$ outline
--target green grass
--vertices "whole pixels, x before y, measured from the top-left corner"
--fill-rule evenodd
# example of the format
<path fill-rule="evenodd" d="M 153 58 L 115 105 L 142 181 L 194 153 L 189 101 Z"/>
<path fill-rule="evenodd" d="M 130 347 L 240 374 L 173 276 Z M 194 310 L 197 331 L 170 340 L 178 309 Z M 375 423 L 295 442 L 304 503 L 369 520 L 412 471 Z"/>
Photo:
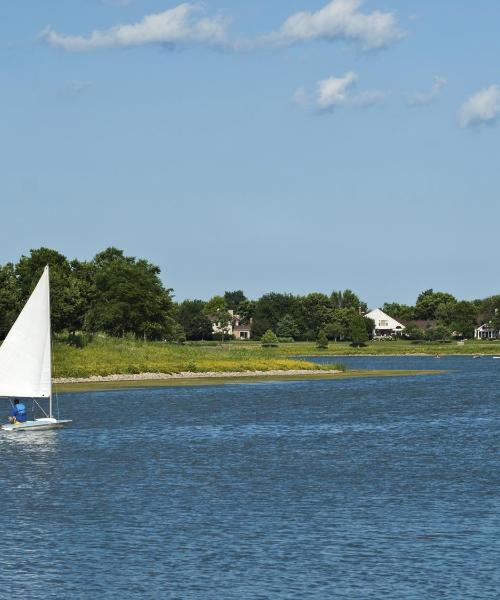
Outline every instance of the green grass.
<path fill-rule="evenodd" d="M 301 369 L 308 370 L 344 369 L 343 365 L 334 364 L 322 365 L 304 360 L 299 360 L 280 353 L 280 349 L 263 349 L 258 345 L 228 344 L 211 346 L 201 345 L 182 345 L 135 341 L 127 339 L 117 339 L 95 336 L 94 340 L 82 349 L 59 342 L 54 343 L 54 377 L 88 377 L 94 375 L 133 374 L 144 373 L 215 372 L 289 370 Z"/>
<path fill-rule="evenodd" d="M 468 340 L 462 346 L 456 343 L 430 342 L 414 343 L 404 340 L 395 340 L 393 341 L 371 341 L 361 348 L 353 348 L 349 342 L 330 342 L 328 349 L 319 350 L 314 342 L 298 342 L 290 344 L 281 344 L 277 351 L 278 356 L 336 356 L 359 355 L 417 355 L 421 354 L 436 355 L 453 355 L 470 354 L 500 355 L 500 341 Z M 260 347 L 255 341 L 254 346 Z M 250 345 L 253 343 L 244 343 Z"/>
<path fill-rule="evenodd" d="M 337 364 L 333 357 L 347 355 L 405 355 L 427 354 L 431 355 L 472 354 L 500 355 L 500 342 L 469 341 L 462 345 L 454 343 L 433 343 L 427 342 L 416 344 L 407 341 L 371 342 L 362 348 L 352 348 L 349 343 L 331 343 L 327 350 L 318 350 L 314 342 L 304 342 L 281 344 L 276 348 L 263 349 L 258 342 L 235 342 L 220 344 L 193 343 L 181 345 L 108 338 L 96 335 L 92 342 L 80 349 L 61 342 L 54 343 L 54 377 L 88 377 L 94 375 L 135 374 L 149 372 L 153 373 L 206 372 L 293 370 L 299 369 L 310 370 L 345 369 L 342 365 Z M 300 360 L 295 357 L 310 355 L 332 356 L 332 364 L 320 365 L 307 360 Z"/>

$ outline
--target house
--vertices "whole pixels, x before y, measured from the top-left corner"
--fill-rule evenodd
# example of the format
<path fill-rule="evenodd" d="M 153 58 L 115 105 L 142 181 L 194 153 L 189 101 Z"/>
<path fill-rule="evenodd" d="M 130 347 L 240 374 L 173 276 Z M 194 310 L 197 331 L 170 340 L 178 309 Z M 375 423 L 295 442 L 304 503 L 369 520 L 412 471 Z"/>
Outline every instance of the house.
<path fill-rule="evenodd" d="M 494 328 L 491 323 L 485 323 L 475 329 L 474 336 L 477 339 L 500 339 L 500 332 Z"/>
<path fill-rule="evenodd" d="M 224 326 L 220 323 L 217 323 L 212 317 L 212 328 L 213 334 L 223 334 L 228 337 L 232 337 L 237 340 L 247 340 L 251 339 L 251 334 L 252 318 L 249 324 L 243 322 L 243 320 L 239 315 L 235 314 L 233 310 L 228 311 L 231 317 L 231 321 Z"/>
<path fill-rule="evenodd" d="M 238 340 L 249 340 L 251 337 L 251 333 L 252 319 L 250 319 L 250 323 L 243 323 L 239 315 L 233 315 L 233 337 Z"/>
<path fill-rule="evenodd" d="M 405 328 L 405 326 L 385 313 L 380 309 L 375 309 L 366 314 L 365 317 L 372 319 L 374 321 L 375 325 L 373 333 L 374 337 L 384 337 L 401 335 Z"/>

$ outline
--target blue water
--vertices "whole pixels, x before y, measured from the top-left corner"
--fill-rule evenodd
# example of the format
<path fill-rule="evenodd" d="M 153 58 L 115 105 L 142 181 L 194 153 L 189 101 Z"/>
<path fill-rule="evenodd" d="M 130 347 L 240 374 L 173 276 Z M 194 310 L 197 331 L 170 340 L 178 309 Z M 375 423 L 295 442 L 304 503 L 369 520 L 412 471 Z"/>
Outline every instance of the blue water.
<path fill-rule="evenodd" d="M 447 375 L 398 378 L 223 385 L 214 387 L 156 388 L 63 395 L 60 400 L 64 416 L 75 419 L 72 427 L 59 432 L 1 435 L 0 507 L 3 523 L 0 545 L 0 597 L 12 599 L 121 598 L 239 599 L 270 598 L 408 599 L 460 598 L 494 599 L 500 598 L 500 362 L 489 358 L 345 358 L 349 366 L 360 368 L 450 368 Z"/>

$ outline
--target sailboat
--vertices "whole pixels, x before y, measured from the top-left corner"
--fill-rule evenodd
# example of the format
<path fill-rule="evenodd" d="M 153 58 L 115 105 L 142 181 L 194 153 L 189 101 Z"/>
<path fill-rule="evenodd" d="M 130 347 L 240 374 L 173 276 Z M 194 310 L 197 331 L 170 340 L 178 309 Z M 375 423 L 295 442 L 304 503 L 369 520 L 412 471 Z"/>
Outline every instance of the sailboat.
<path fill-rule="evenodd" d="M 51 340 L 49 267 L 46 266 L 40 279 L 14 324 L 0 347 L 0 398 L 31 400 L 39 408 L 43 416 L 22 422 L 1 425 L 1 431 L 35 431 L 60 428 L 72 421 L 54 418 L 53 409 Z M 48 412 L 44 411 L 41 400 L 48 400 Z"/>

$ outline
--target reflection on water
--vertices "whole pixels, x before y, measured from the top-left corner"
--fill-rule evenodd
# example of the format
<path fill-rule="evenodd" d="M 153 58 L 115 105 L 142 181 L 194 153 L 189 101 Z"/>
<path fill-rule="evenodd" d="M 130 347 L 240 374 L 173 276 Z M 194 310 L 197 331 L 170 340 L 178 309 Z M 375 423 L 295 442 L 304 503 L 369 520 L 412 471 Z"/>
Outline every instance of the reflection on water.
<path fill-rule="evenodd" d="M 60 396 L 62 415 L 75 420 L 72 426 L 63 430 L 0 436 L 0 507 L 4 520 L 0 582 L 8 598 L 239 598 L 499 598 L 498 560 L 500 556 L 500 480 L 498 435 L 500 422 L 499 361 L 444 358 L 438 364 L 450 374 L 409 378 L 280 382 L 203 387 L 139 389 Z M 351 366 L 361 368 L 434 368 L 435 360 L 426 358 L 346 358 Z"/>

